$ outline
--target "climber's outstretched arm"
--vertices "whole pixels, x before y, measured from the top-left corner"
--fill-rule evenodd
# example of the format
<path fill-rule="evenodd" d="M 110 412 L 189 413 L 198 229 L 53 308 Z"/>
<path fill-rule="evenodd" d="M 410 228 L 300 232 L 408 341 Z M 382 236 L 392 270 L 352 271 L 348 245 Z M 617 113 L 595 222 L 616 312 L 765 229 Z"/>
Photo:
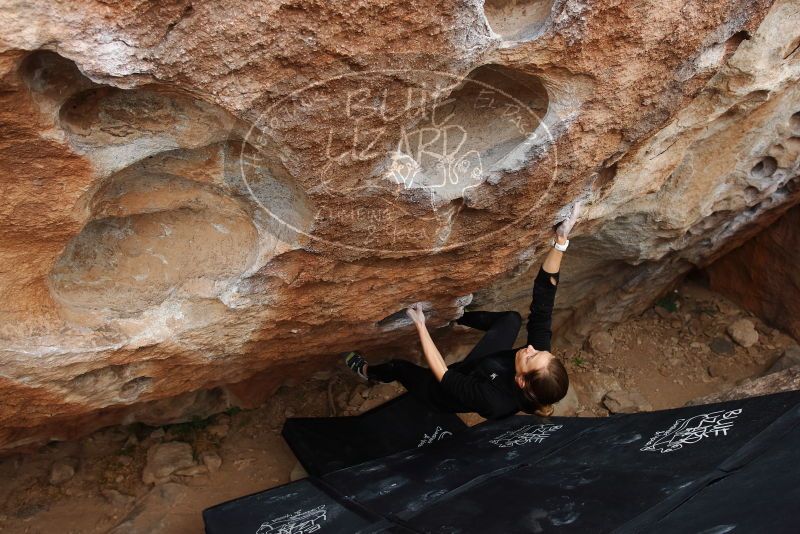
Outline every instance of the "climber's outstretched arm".
<path fill-rule="evenodd" d="M 550 351 L 552 334 L 551 327 L 554 302 L 563 252 L 554 246 L 550 249 L 534 282 L 532 294 L 532 300 L 529 308 L 530 312 L 527 325 L 527 344 L 538 350 Z M 556 228 L 554 239 L 558 245 L 568 245 L 568 234 L 576 223 L 582 207 L 580 202 L 576 202 L 568 218 Z"/>
<path fill-rule="evenodd" d="M 443 376 L 448 369 L 443 358 L 434 343 L 426 327 L 424 314 L 421 305 L 418 303 L 407 309 L 407 315 L 413 320 L 418 332 L 426 360 L 431 370 L 438 381 L 441 381 Z"/>

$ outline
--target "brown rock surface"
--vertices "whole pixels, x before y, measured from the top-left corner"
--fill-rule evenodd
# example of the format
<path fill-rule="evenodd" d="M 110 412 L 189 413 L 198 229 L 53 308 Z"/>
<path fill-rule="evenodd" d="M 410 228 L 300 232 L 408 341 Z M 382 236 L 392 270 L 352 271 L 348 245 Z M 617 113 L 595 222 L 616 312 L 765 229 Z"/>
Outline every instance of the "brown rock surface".
<path fill-rule="evenodd" d="M 792 1 L 674 0 L 656 3 L 562 0 L 515 7 L 499 2 L 442 2 L 296 3 L 227 1 L 222 3 L 26 2 L 0 11 L 0 166 L 0 297 L 0 450 L 67 438 L 122 420 L 159 423 L 261 402 L 283 382 L 334 363 L 333 354 L 356 346 L 363 350 L 408 346 L 415 336 L 399 309 L 421 300 L 431 311 L 431 327 L 446 325 L 469 303 L 525 310 L 531 277 L 552 226 L 577 197 L 590 203 L 566 261 L 559 298 L 561 337 L 578 337 L 644 309 L 691 267 L 715 260 L 797 202 L 797 113 L 800 109 L 800 68 L 796 50 L 800 17 Z"/>
<path fill-rule="evenodd" d="M 725 402 L 738 399 L 800 389 L 800 367 L 795 366 L 779 372 L 772 373 L 762 377 L 745 380 L 740 384 L 726 391 L 702 397 L 691 401 L 687 405 L 700 405 L 721 402 Z"/>
<path fill-rule="evenodd" d="M 711 287 L 732 299 L 770 323 L 784 329 L 800 341 L 800 230 L 800 207 L 795 207 L 757 236 L 707 268 Z M 800 135 L 793 141 L 800 144 Z M 800 114 L 796 121 L 800 127 Z"/>

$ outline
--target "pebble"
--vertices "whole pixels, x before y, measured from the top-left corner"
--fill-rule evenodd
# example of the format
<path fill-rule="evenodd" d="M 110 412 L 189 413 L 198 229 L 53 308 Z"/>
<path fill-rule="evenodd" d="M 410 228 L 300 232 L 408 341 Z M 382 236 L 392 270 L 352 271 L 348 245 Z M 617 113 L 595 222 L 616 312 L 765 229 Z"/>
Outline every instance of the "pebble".
<path fill-rule="evenodd" d="M 116 490 L 112 489 L 102 489 L 101 492 L 102 496 L 111 504 L 115 506 L 127 506 L 135 500 L 133 496 L 126 495 Z"/>
<path fill-rule="evenodd" d="M 729 355 L 734 354 L 735 350 L 733 343 L 729 340 L 725 338 L 719 337 L 714 337 L 708 345 L 710 349 L 714 352 L 718 354 L 724 354 Z"/>
<path fill-rule="evenodd" d="M 707 369 L 708 375 L 712 377 L 727 380 L 731 378 L 730 373 L 729 366 L 721 362 L 714 362 L 709 365 Z"/>
<path fill-rule="evenodd" d="M 207 467 L 209 472 L 212 473 L 216 472 L 220 469 L 222 464 L 222 460 L 220 456 L 216 452 L 210 451 L 204 451 L 200 456 L 200 461 Z"/>
<path fill-rule="evenodd" d="M 612 336 L 608 332 L 602 331 L 592 333 L 589 337 L 589 348 L 596 354 L 608 354 L 612 352 L 614 347 L 614 341 Z"/>
<path fill-rule="evenodd" d="M 775 362 L 764 374 L 770 374 L 800 365 L 800 346 L 795 345 L 787 348 L 779 358 Z"/>
<path fill-rule="evenodd" d="M 634 390 L 629 391 L 614 390 L 607 392 L 602 401 L 606 409 L 612 414 L 625 413 L 633 413 L 643 411 L 650 411 L 653 409 L 649 402 L 638 392 Z"/>
<path fill-rule="evenodd" d="M 168 481 L 171 474 L 179 470 L 195 465 L 193 457 L 193 453 L 191 445 L 187 443 L 178 441 L 163 443 L 159 443 L 150 447 L 147 452 L 147 462 L 142 474 L 143 483 L 150 484 L 154 483 L 159 484 Z"/>
<path fill-rule="evenodd" d="M 206 474 L 210 471 L 205 465 L 194 465 L 181 469 L 177 470 L 173 473 L 181 476 L 196 476 Z"/>
<path fill-rule="evenodd" d="M 213 437 L 220 439 L 224 438 L 228 435 L 230 427 L 226 424 L 213 424 L 206 427 L 206 431 Z M 292 416 L 287 415 L 288 418 Z M 287 409 L 287 413 L 290 411 Z"/>
<path fill-rule="evenodd" d="M 300 463 L 301 462 L 296 462 L 289 476 L 291 482 L 295 482 L 294 481 L 308 477 L 308 473 L 307 472 Z"/>
<path fill-rule="evenodd" d="M 656 315 L 663 319 L 668 320 L 672 318 L 673 317 L 673 313 L 666 309 L 661 306 L 655 306 L 653 311 L 657 314 Z"/>
<path fill-rule="evenodd" d="M 71 479 L 75 474 L 75 470 L 73 466 L 65 462 L 58 461 L 54 463 L 50 470 L 49 481 L 51 485 L 59 485 Z"/>
<path fill-rule="evenodd" d="M 758 342 L 759 336 L 752 321 L 748 319 L 739 319 L 727 327 L 727 332 L 734 341 L 745 348 L 751 347 Z"/>

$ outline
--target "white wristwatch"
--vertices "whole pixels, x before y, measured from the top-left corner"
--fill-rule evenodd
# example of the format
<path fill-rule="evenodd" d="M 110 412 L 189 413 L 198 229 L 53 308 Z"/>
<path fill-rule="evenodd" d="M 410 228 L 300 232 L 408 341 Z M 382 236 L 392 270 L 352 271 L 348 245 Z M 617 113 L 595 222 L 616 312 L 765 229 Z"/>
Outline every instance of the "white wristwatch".
<path fill-rule="evenodd" d="M 561 252 L 565 252 L 567 249 L 569 245 L 569 240 L 568 240 L 563 244 L 559 244 L 554 238 L 552 241 L 552 246 L 557 250 Z"/>

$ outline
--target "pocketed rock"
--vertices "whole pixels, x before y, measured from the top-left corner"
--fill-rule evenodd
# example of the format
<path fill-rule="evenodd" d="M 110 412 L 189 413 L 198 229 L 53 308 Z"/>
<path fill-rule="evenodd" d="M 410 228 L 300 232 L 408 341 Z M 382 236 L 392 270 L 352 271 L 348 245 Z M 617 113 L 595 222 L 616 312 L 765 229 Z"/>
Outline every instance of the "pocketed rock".
<path fill-rule="evenodd" d="M 69 480 L 75 475 L 75 470 L 73 466 L 64 462 L 55 462 L 51 468 L 49 479 L 50 484 L 55 485 L 60 485 Z"/>
<path fill-rule="evenodd" d="M 609 391 L 603 398 L 603 404 L 612 414 L 633 413 L 644 411 L 652 411 L 653 408 L 647 400 L 639 393 L 635 391 L 624 391 L 617 390 Z"/>
<path fill-rule="evenodd" d="M 143 482 L 147 484 L 158 484 L 163 483 L 169 480 L 170 475 L 179 470 L 195 465 L 191 444 L 174 441 L 172 442 L 156 444 L 149 448 L 147 454 L 147 462 L 142 475 Z"/>
<path fill-rule="evenodd" d="M 151 10 L 146 2 L 17 2 L 0 12 L 3 31 L 2 106 L 4 179 L 0 265 L 14 265 L 0 272 L 4 357 L 0 396 L 0 449 L 73 437 L 122 421 L 162 424 L 217 412 L 232 397 L 251 407 L 259 404 L 291 374 L 305 377 L 319 368 L 326 349 L 358 346 L 371 353 L 415 343 L 414 332 L 390 315 L 425 289 L 434 329 L 463 314 L 466 294 L 501 309 L 527 310 L 532 280 L 560 211 L 586 191 L 587 207 L 576 230 L 561 305 L 559 335 L 574 338 L 637 314 L 695 265 L 700 266 L 749 238 L 748 231 L 799 199 L 793 167 L 798 64 L 783 53 L 794 49 L 800 16 L 791 2 L 694 2 L 688 13 L 683 2 L 544 2 L 541 32 L 521 40 L 502 31 L 482 2 L 304 3 L 300 9 L 272 9 L 266 17 L 249 16 L 253 2 L 231 0 L 228 8 L 172 3 Z M 447 127 L 463 128 L 463 149 L 391 150 L 430 130 L 434 116 L 449 115 Z M 363 89 L 382 111 L 352 114 L 347 98 Z M 270 123 L 271 135 L 241 138 L 247 131 L 259 132 L 261 113 L 290 93 Z M 493 105 L 482 107 L 476 85 L 493 91 Z M 769 178 L 762 157 L 783 150 Z M 379 75 L 390 58 L 404 76 Z M 419 176 L 399 186 L 399 165 Z M 349 64 L 358 64 L 358 77 L 339 76 Z M 555 129 L 550 140 L 535 135 L 544 128 Z M 431 118 L 405 130 L 419 113 Z M 532 113 L 502 115 L 520 105 Z M 513 17 L 532 3 L 517 2 Z M 342 19 L 358 31 L 341 32 Z M 455 156 L 457 165 L 438 167 Z"/>
<path fill-rule="evenodd" d="M 759 336 L 752 321 L 748 319 L 740 319 L 729 325 L 727 331 L 731 338 L 737 343 L 746 348 L 753 346 L 758 342 Z"/>
<path fill-rule="evenodd" d="M 596 354 L 609 354 L 612 352 L 614 344 L 613 337 L 608 332 L 602 331 L 592 333 L 589 339 L 589 348 Z"/>

